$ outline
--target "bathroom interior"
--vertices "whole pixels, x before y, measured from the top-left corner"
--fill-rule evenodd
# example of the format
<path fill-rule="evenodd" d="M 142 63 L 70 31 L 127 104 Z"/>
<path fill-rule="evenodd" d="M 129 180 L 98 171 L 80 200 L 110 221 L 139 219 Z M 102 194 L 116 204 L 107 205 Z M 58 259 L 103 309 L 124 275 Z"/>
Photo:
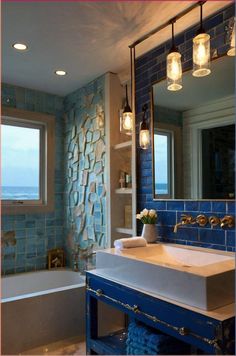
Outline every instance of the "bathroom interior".
<path fill-rule="evenodd" d="M 1 2 L 2 30 L 1 146 L 1 221 L 2 252 L 1 257 L 1 355 L 235 355 L 235 347 L 235 55 L 235 3 L 231 1 L 96 1 L 9 2 Z"/>

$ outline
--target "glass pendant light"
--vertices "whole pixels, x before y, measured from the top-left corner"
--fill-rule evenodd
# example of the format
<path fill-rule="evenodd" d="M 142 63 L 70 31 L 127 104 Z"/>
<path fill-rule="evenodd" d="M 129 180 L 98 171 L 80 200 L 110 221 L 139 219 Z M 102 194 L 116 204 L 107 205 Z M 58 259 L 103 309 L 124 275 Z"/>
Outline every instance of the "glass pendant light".
<path fill-rule="evenodd" d="M 125 106 L 123 112 L 121 116 L 121 120 L 120 131 L 128 135 L 132 135 L 133 121 L 133 114 L 131 109 L 129 105 L 128 98 L 128 93 L 127 84 L 126 86 L 126 99 Z"/>
<path fill-rule="evenodd" d="M 148 108 L 147 104 L 145 104 L 142 109 L 143 111 L 143 116 L 142 121 L 140 124 L 139 141 L 140 147 L 143 149 L 148 149 L 150 145 L 150 137 L 149 126 L 147 122 L 147 116 L 146 118 L 147 108 Z"/>
<path fill-rule="evenodd" d="M 234 56 L 236 55 L 235 46 L 235 18 L 234 20 L 233 29 L 232 31 L 230 44 L 230 48 L 227 53 L 228 56 Z"/>
<path fill-rule="evenodd" d="M 210 74 L 211 73 L 210 66 L 210 35 L 205 32 L 202 25 L 202 8 L 203 4 L 204 3 L 200 2 L 200 27 L 198 31 L 196 36 L 193 39 L 193 73 L 192 71 L 193 76 L 198 77 L 202 77 Z"/>
<path fill-rule="evenodd" d="M 175 20 L 171 20 L 172 28 L 172 46 L 169 53 L 167 57 L 167 89 L 171 91 L 176 91 L 181 89 L 182 87 L 182 73 L 181 56 L 174 42 L 174 26 Z"/>

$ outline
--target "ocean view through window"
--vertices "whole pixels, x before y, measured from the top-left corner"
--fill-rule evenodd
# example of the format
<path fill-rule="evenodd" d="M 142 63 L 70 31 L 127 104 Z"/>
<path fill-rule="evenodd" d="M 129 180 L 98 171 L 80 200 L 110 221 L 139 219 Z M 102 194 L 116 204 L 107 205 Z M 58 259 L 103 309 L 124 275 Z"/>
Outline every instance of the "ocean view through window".
<path fill-rule="evenodd" d="M 55 143 L 55 117 L 47 114 L 3 106 L 2 111 L 1 134 L 1 189 L 2 215 L 15 214 L 13 215 L 21 214 L 44 213 L 54 211 L 54 191 Z"/>
<path fill-rule="evenodd" d="M 155 177 L 154 194 L 160 197 L 170 198 L 172 192 L 172 176 L 171 167 L 172 163 L 171 159 L 172 143 L 173 138 L 171 132 L 155 130 L 157 131 L 154 134 L 154 148 L 155 162 L 154 169 Z"/>
<path fill-rule="evenodd" d="M 26 127 L 25 124 L 20 125 L 13 122 L 8 123 L 10 124 L 1 124 L 1 142 L 2 180 L 2 200 L 15 200 L 19 201 L 28 200 L 40 200 L 40 128 L 34 127 Z"/>

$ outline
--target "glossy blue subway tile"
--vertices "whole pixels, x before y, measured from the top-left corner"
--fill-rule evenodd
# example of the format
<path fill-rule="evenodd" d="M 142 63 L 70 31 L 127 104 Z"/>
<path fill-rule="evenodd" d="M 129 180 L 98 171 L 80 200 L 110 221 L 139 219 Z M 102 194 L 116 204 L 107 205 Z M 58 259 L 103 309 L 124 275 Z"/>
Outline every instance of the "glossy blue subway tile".
<path fill-rule="evenodd" d="M 179 211 L 180 210 L 184 210 L 184 201 L 179 201 L 175 200 L 177 201 L 167 201 L 167 210 L 173 210 L 171 211 L 175 210 Z"/>
<path fill-rule="evenodd" d="M 199 202 L 197 201 L 185 201 L 184 210 L 189 211 L 198 211 L 199 209 Z"/>
<path fill-rule="evenodd" d="M 236 237 L 235 235 L 235 231 L 229 231 L 229 229 L 226 233 L 226 245 L 231 247 L 235 247 L 235 241 Z"/>
<path fill-rule="evenodd" d="M 199 239 L 201 242 L 210 243 L 216 245 L 225 245 L 225 231 L 221 230 L 200 229 L 199 229 Z"/>
<path fill-rule="evenodd" d="M 235 16 L 235 6 L 230 6 L 228 7 L 224 10 L 223 15 L 224 20 L 226 20 Z"/>
<path fill-rule="evenodd" d="M 176 223 L 176 212 L 168 211 L 159 211 L 158 214 L 158 225 L 170 225 L 174 226 Z"/>
<path fill-rule="evenodd" d="M 197 241 L 198 239 L 198 229 L 193 227 L 180 227 L 177 232 L 176 235 L 176 239 L 185 240 Z"/>
<path fill-rule="evenodd" d="M 231 214 L 235 214 L 235 201 L 228 201 L 227 204 L 227 213 Z"/>
<path fill-rule="evenodd" d="M 226 202 L 224 201 L 212 201 L 212 212 L 219 213 L 219 212 L 222 213 L 226 213 Z"/>
<path fill-rule="evenodd" d="M 199 211 L 204 212 L 212 211 L 212 206 L 211 201 L 199 201 Z"/>
<path fill-rule="evenodd" d="M 155 207 L 155 211 L 156 209 L 158 213 L 159 210 L 167 210 L 167 202 L 165 201 L 155 201 L 155 205 L 154 205 Z"/>
<path fill-rule="evenodd" d="M 223 14 L 222 12 L 217 15 L 212 17 L 211 17 L 205 21 L 204 22 L 204 27 L 205 31 L 207 31 L 213 27 L 214 27 L 218 25 L 223 22 Z"/>

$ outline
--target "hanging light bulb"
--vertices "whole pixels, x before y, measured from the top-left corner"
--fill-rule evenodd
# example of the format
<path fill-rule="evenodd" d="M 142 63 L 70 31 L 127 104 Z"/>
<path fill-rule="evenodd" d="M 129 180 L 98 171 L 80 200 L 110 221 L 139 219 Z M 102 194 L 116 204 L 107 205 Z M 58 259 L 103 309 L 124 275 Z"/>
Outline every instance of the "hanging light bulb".
<path fill-rule="evenodd" d="M 140 124 L 139 141 L 140 147 L 143 149 L 148 149 L 150 145 L 150 137 L 149 126 L 147 122 L 146 111 L 147 113 L 147 108 L 148 108 L 147 104 L 145 104 L 142 109 L 143 111 L 143 116 L 142 121 Z"/>
<path fill-rule="evenodd" d="M 235 18 L 234 21 L 233 28 L 231 36 L 230 48 L 227 53 L 228 56 L 234 56 L 236 55 L 235 46 Z"/>
<path fill-rule="evenodd" d="M 193 73 L 192 71 L 193 76 L 198 77 L 202 77 L 210 74 L 211 73 L 210 66 L 210 35 L 205 32 L 202 25 L 202 8 L 203 4 L 204 3 L 200 2 L 200 27 L 198 31 L 196 36 L 193 39 Z"/>
<path fill-rule="evenodd" d="M 127 84 L 126 86 L 126 100 L 124 109 L 122 114 L 121 119 L 120 131 L 125 134 L 130 135 L 132 134 L 133 122 L 133 114 L 128 102 L 128 93 Z"/>
<path fill-rule="evenodd" d="M 167 57 L 167 89 L 171 91 L 176 91 L 181 89 L 182 87 L 182 70 L 181 59 L 181 55 L 175 45 L 174 40 L 174 26 L 175 20 L 171 20 L 172 28 L 172 46 L 169 53 Z"/>

